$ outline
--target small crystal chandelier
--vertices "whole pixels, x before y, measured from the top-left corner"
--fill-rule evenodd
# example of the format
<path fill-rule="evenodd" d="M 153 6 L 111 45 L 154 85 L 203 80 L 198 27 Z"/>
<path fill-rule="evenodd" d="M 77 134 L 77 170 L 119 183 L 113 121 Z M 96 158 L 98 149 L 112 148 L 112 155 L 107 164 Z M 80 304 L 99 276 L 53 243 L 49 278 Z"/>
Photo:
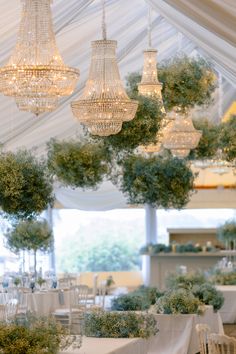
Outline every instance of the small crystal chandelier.
<path fill-rule="evenodd" d="M 102 23 L 103 39 L 94 41 L 92 43 L 92 55 L 89 76 L 83 93 L 79 100 L 71 103 L 73 113 L 78 120 L 86 126 L 92 135 L 107 136 L 119 133 L 122 128 L 122 124 L 123 122 L 132 120 L 135 116 L 138 105 L 138 101 L 130 100 L 126 93 L 119 75 L 119 71 L 116 59 L 116 52 L 117 41 L 111 40 L 107 40 L 106 34 L 105 13 L 105 0 L 103 0 L 103 18 Z"/>
<path fill-rule="evenodd" d="M 152 48 L 151 25 L 151 9 L 149 6 L 148 19 L 148 43 L 149 49 L 144 51 L 144 62 L 141 82 L 138 85 L 138 90 L 141 95 L 153 97 L 158 99 L 161 105 L 161 109 L 164 114 L 165 112 L 161 93 L 162 87 L 162 83 L 160 83 L 158 79 L 157 66 L 157 50 Z"/>
<path fill-rule="evenodd" d="M 163 104 L 162 95 L 161 90 L 162 92 L 162 83 L 160 83 L 158 79 L 157 64 L 157 50 L 152 48 L 151 27 L 151 9 L 149 6 L 148 21 L 148 43 L 149 49 L 144 51 L 144 62 L 141 82 L 138 85 L 138 90 L 141 95 L 148 97 L 157 98 L 161 106 L 161 110 L 164 115 L 165 109 Z M 156 137 L 156 144 L 150 144 L 147 146 L 142 146 L 140 147 L 143 152 L 150 153 L 157 153 L 161 151 L 162 145 L 162 140 L 167 128 L 172 120 L 172 117 L 167 116 L 161 121 L 161 126 L 158 133 Z"/>
<path fill-rule="evenodd" d="M 163 144 L 165 148 L 171 150 L 172 154 L 176 157 L 183 158 L 187 157 L 191 149 L 196 148 L 198 144 L 202 134 L 202 132 L 194 128 L 191 118 L 184 114 L 179 114 L 182 112 L 177 107 L 174 111 L 176 115 L 175 121 L 172 124 L 172 125 L 165 135 L 163 140 Z"/>
<path fill-rule="evenodd" d="M 53 28 L 50 4 L 53 0 L 23 0 L 23 5 L 21 19 L 16 46 L 6 66 L 0 68 L 0 90 L 4 95 L 14 97 L 19 110 L 32 112 L 36 115 L 55 110 L 58 105 L 58 101 L 60 97 L 69 95 L 73 92 L 79 76 L 79 71 L 73 68 L 67 67 L 64 63 L 57 48 Z"/>

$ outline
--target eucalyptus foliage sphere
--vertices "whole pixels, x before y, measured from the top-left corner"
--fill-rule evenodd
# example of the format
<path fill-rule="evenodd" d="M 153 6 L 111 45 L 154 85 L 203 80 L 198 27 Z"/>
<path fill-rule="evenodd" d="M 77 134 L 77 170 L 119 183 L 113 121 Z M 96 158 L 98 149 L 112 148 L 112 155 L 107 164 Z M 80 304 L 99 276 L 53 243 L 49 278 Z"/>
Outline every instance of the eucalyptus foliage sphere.
<path fill-rule="evenodd" d="M 177 158 L 157 156 L 147 157 L 139 155 L 132 155 L 123 161 L 123 178 L 121 184 L 121 189 L 128 197 L 130 203 L 135 204 L 149 204 L 154 207 L 167 209 L 172 208 L 181 209 L 187 204 L 194 187 L 194 176 L 191 170 L 185 161 Z"/>
<path fill-rule="evenodd" d="M 194 107 L 195 105 L 200 106 L 211 103 L 211 96 L 216 87 L 216 77 L 212 70 L 210 65 L 202 58 L 190 58 L 186 56 L 179 56 L 181 57 L 176 57 L 168 61 L 161 64 L 158 69 L 159 75 L 159 79 L 163 84 L 162 94 L 165 108 L 168 112 L 178 105 L 183 111 Z"/>
<path fill-rule="evenodd" d="M 224 122 L 221 124 L 220 143 L 226 160 L 231 161 L 236 161 L 236 115 L 233 115 L 228 121 Z"/>
<path fill-rule="evenodd" d="M 60 141 L 52 140 L 48 145 L 48 162 L 49 170 L 57 177 L 59 181 L 66 185 L 74 188 L 78 187 L 85 188 L 94 188 L 101 182 L 109 170 L 107 162 L 109 158 L 107 152 L 103 146 L 97 144 L 83 143 L 76 141 Z"/>
<path fill-rule="evenodd" d="M 128 122 L 124 122 L 121 131 L 117 134 L 113 135 L 103 138 L 99 138 L 95 137 L 95 140 L 102 141 L 107 148 L 111 149 L 116 152 L 119 151 L 131 151 L 141 145 L 147 145 L 151 143 L 155 143 L 156 141 L 157 134 L 160 128 L 161 121 L 164 116 L 161 110 L 161 106 L 158 100 L 152 98 L 139 95 L 131 93 L 130 97 L 137 99 L 139 103 L 137 111 L 134 119 Z"/>
<path fill-rule="evenodd" d="M 206 119 L 194 119 L 193 122 L 195 128 L 202 131 L 202 135 L 199 142 L 198 146 L 193 150 L 190 153 L 189 158 L 192 159 L 210 159 L 215 157 L 218 149 L 219 149 L 219 142 L 220 126 L 214 124 Z"/>
<path fill-rule="evenodd" d="M 53 190 L 52 181 L 47 171 L 46 165 L 43 161 L 39 161 L 29 152 L 25 150 L 22 150 L 15 153 L 9 152 L 2 152 L 0 155 L 0 205 L 3 211 L 9 214 L 10 216 L 20 218 L 31 218 L 36 215 L 39 214 L 48 207 L 48 205 L 53 203 Z"/>

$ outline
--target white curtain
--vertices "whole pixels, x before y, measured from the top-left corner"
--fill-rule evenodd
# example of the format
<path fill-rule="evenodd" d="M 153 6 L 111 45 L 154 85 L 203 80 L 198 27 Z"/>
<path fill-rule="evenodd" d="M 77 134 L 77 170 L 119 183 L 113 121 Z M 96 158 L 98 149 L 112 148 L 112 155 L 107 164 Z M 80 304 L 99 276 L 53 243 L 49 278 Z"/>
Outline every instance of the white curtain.
<path fill-rule="evenodd" d="M 236 8 L 236 4 L 234 0 L 228 0 L 225 5 L 225 1 L 215 0 L 208 1 L 200 0 L 145 0 L 171 24 L 184 34 L 198 46 L 217 64 L 218 68 L 227 79 L 236 87 Z"/>

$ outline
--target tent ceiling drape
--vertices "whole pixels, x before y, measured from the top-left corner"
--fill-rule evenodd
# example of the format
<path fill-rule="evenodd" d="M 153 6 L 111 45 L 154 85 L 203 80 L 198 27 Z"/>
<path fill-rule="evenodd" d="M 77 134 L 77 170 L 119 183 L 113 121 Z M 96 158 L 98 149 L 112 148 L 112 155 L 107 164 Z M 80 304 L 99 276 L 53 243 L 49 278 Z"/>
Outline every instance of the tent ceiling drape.
<path fill-rule="evenodd" d="M 195 55 L 199 53 L 204 56 L 211 57 L 216 69 L 223 75 L 222 94 L 222 107 L 219 107 L 219 90 L 215 95 L 215 101 L 204 114 L 210 119 L 218 122 L 220 118 L 219 111 L 226 110 L 236 96 L 236 68 L 235 37 L 231 34 L 235 33 L 235 5 L 234 0 L 214 0 L 208 1 L 209 11 L 203 6 L 206 1 L 168 0 L 137 0 L 133 1 L 121 0 L 107 0 L 107 14 L 108 36 L 118 41 L 118 48 L 117 53 L 121 74 L 123 78 L 130 72 L 141 69 L 143 60 L 142 51 L 147 47 L 147 3 L 151 4 L 155 11 L 153 15 L 153 44 L 158 50 L 158 61 L 167 59 L 179 52 L 189 55 Z M 60 139 L 68 139 L 76 136 L 80 137 L 83 133 L 81 126 L 73 118 L 70 108 L 70 102 L 78 97 L 82 90 L 87 77 L 90 60 L 90 41 L 100 38 L 100 27 L 101 7 L 100 0 L 54 0 L 52 10 L 58 47 L 67 65 L 76 67 L 80 69 L 81 75 L 76 91 L 71 97 L 62 100 L 60 107 L 54 112 L 36 118 L 30 114 L 18 111 L 13 99 L 0 95 L 1 116 L 0 121 L 0 142 L 6 150 L 15 150 L 21 147 L 35 150 L 35 154 L 41 155 L 45 153 L 47 141 L 52 137 L 56 137 Z M 9 57 L 15 44 L 21 6 L 21 1 L 17 0 L 6 1 L 0 0 L 0 66 L 4 65 Z M 64 206 L 95 208 L 92 196 L 83 192 L 56 188 L 56 193 Z M 97 204 L 104 204 L 104 208 L 112 208 L 121 206 L 125 198 L 112 186 L 105 183 L 97 193 L 102 196 Z M 217 18 L 221 18 L 220 24 Z"/>

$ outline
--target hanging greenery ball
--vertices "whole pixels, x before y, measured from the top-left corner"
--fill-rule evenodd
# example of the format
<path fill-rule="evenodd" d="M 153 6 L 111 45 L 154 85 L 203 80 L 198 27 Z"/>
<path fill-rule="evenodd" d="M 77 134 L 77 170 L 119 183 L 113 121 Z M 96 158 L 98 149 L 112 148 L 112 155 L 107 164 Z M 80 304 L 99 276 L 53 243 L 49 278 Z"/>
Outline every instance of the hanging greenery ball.
<path fill-rule="evenodd" d="M 163 83 L 162 95 L 165 108 L 167 111 L 171 111 L 176 106 L 181 107 L 183 111 L 192 108 L 196 105 L 201 106 L 205 104 L 209 104 L 211 101 L 211 96 L 216 87 L 216 77 L 209 63 L 201 58 L 190 58 L 186 56 L 179 56 L 162 63 L 158 68 L 158 73 L 159 81 Z"/>
<path fill-rule="evenodd" d="M 174 208 L 179 209 L 184 207 L 187 203 L 193 190 L 194 175 L 185 161 L 177 158 L 157 156 L 147 157 L 139 155 L 132 155 L 123 161 L 123 179 L 121 185 L 121 189 L 128 197 L 130 203 L 135 204 L 149 204 L 154 207 L 167 209 L 170 208 Z"/>
<path fill-rule="evenodd" d="M 210 159 L 215 157 L 218 149 L 219 149 L 219 135 L 221 127 L 212 123 L 206 119 L 194 119 L 193 122 L 195 129 L 202 131 L 202 135 L 199 142 L 198 146 L 193 150 L 190 153 L 189 157 L 191 160 L 194 159 Z"/>
<path fill-rule="evenodd" d="M 58 179 L 61 182 L 66 186 L 86 188 L 95 188 L 100 183 L 101 183 L 104 177 L 109 171 L 108 160 L 109 162 L 109 156 L 107 150 L 100 144 L 83 143 L 76 141 L 60 141 L 52 140 L 48 145 L 48 163 L 49 169 Z"/>
<path fill-rule="evenodd" d="M 48 174 L 45 162 L 39 161 L 29 152 L 25 150 L 22 150 L 15 153 L 9 152 L 3 153 L 5 152 L 0 153 L 0 205 L 3 211 L 10 215 L 11 217 L 22 218 L 31 218 L 45 210 L 50 205 L 53 203 L 53 191 L 52 180 Z"/>
<path fill-rule="evenodd" d="M 114 152 L 125 151 L 132 151 L 136 148 L 141 145 L 147 145 L 151 143 L 155 143 L 156 141 L 157 132 L 159 131 L 161 121 L 164 116 L 161 111 L 161 107 L 158 101 L 151 98 L 138 95 L 132 94 L 132 98 L 135 98 L 139 103 L 137 111 L 135 118 L 131 121 L 123 123 L 122 130 L 118 134 L 109 136 L 104 138 L 95 138 L 95 141 L 103 141 L 104 145 L 109 149 L 116 151 Z"/>
<path fill-rule="evenodd" d="M 236 241 L 236 220 L 227 220 L 222 226 L 217 229 L 217 236 L 218 240 L 224 243 L 230 242 L 232 241 Z"/>
<path fill-rule="evenodd" d="M 142 96 L 136 96 L 136 99 L 138 99 L 139 103 L 138 109 L 135 118 L 131 121 L 123 123 L 122 130 L 118 134 L 109 136 L 105 140 L 105 144 L 115 150 L 127 150 L 131 151 L 141 145 L 147 145 L 151 143 L 155 143 L 157 134 L 160 128 L 160 124 L 163 117 L 163 113 L 161 111 L 161 107 L 158 101 L 153 99 Z"/>
<path fill-rule="evenodd" d="M 234 114 L 228 121 L 221 123 L 220 142 L 220 146 L 227 161 L 236 161 L 236 117 Z"/>

